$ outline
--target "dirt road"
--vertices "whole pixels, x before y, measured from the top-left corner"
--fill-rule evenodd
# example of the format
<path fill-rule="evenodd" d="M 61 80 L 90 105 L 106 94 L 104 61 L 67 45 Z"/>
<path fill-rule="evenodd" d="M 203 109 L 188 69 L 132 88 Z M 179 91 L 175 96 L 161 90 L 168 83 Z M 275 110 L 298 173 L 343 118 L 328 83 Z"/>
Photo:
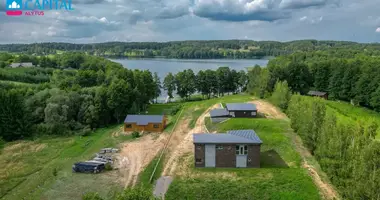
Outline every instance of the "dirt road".
<path fill-rule="evenodd" d="M 185 154 L 192 152 L 193 148 L 192 137 L 193 133 L 202 133 L 206 132 L 204 118 L 205 120 L 205 117 L 209 116 L 209 111 L 220 106 L 220 104 L 215 104 L 215 105 L 207 109 L 197 120 L 194 128 L 190 130 L 189 130 L 188 126 L 184 127 L 178 129 L 179 133 L 175 132 L 178 130 L 172 133 L 178 135 L 183 135 L 183 133 L 185 133 L 182 140 L 177 140 L 176 144 L 177 144 L 172 150 L 166 163 L 164 169 L 162 173 L 162 176 L 171 176 L 174 174 L 178 164 L 179 160 L 180 157 Z"/>
<path fill-rule="evenodd" d="M 135 185 L 137 181 L 138 175 L 150 162 L 157 154 L 164 145 L 169 134 L 160 133 L 151 133 L 148 135 L 143 136 L 136 140 L 131 142 L 127 142 L 122 144 L 120 153 L 116 162 L 116 165 L 119 169 L 118 174 L 121 179 L 121 183 L 125 183 L 125 187 L 131 186 Z"/>
<path fill-rule="evenodd" d="M 258 112 L 264 114 L 266 118 L 279 119 L 285 119 L 288 117 L 283 113 L 279 110 L 279 109 L 275 107 L 271 104 L 263 100 L 259 99 L 260 100 L 256 100 L 249 102 L 256 104 Z"/>
<path fill-rule="evenodd" d="M 327 182 L 322 180 L 315 167 L 308 163 L 307 158 L 311 158 L 312 156 L 308 150 L 304 147 L 301 138 L 294 133 L 291 134 L 293 144 L 301 156 L 303 160 L 302 165 L 303 168 L 307 169 L 309 174 L 312 178 L 314 182 L 317 186 L 323 198 L 328 200 L 339 199 L 339 195 L 338 194 L 332 185 Z M 251 102 L 257 105 L 258 112 L 264 114 L 266 118 L 279 119 L 287 119 L 287 116 L 283 113 L 277 108 L 271 104 L 265 101 L 261 100 L 255 100 Z"/>

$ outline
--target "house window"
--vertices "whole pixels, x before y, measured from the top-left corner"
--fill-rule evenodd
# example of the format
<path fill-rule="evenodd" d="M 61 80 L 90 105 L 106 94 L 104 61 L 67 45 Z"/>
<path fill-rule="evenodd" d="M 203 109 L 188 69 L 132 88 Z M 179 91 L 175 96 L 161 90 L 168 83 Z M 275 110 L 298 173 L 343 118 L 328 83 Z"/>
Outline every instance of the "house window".
<path fill-rule="evenodd" d="M 254 112 L 250 113 L 254 116 L 256 115 L 256 112 Z"/>
<path fill-rule="evenodd" d="M 218 150 L 222 150 L 223 148 L 223 146 L 221 145 L 216 145 L 216 149 Z"/>
<path fill-rule="evenodd" d="M 236 148 L 236 155 L 247 155 L 248 153 L 248 149 L 247 145 L 237 145 Z"/>
<path fill-rule="evenodd" d="M 126 128 L 132 128 L 132 124 L 126 124 Z"/>
<path fill-rule="evenodd" d="M 155 124 L 154 123 L 153 128 L 159 128 L 159 124 Z"/>
<path fill-rule="evenodd" d="M 230 112 L 230 115 L 233 117 L 235 117 L 235 112 Z"/>
<path fill-rule="evenodd" d="M 199 164 L 203 162 L 204 161 L 200 158 L 197 158 L 196 161 L 197 164 Z"/>
<path fill-rule="evenodd" d="M 201 146 L 199 145 L 197 145 L 197 149 L 200 150 L 201 148 Z"/>

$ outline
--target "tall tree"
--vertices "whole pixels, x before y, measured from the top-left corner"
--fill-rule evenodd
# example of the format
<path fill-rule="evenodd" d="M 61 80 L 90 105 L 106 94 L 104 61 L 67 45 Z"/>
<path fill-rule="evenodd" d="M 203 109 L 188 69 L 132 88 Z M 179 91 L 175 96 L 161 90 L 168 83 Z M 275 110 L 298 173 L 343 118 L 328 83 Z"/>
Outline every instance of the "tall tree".
<path fill-rule="evenodd" d="M 131 89 L 129 85 L 126 81 L 119 79 L 115 79 L 111 84 L 109 87 L 108 92 L 108 101 L 107 103 L 109 108 L 113 111 L 113 115 L 117 121 L 119 123 L 122 119 L 127 113 L 129 109 L 130 103 L 130 97 Z"/>
<path fill-rule="evenodd" d="M 176 85 L 175 78 L 172 73 L 168 73 L 168 74 L 165 78 L 163 83 L 163 87 L 167 92 L 170 100 L 171 99 L 173 98 L 173 93 L 176 89 Z"/>
<path fill-rule="evenodd" d="M 162 87 L 160 79 L 157 73 L 158 72 L 154 72 L 153 80 L 155 88 L 154 95 L 155 101 L 157 104 L 157 98 L 161 95 L 161 91 Z"/>

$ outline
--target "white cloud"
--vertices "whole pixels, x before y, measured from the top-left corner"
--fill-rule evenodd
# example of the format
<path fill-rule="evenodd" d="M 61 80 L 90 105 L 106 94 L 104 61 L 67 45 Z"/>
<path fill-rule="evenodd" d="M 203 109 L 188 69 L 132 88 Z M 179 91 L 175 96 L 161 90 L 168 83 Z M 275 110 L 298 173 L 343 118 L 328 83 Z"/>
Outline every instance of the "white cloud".
<path fill-rule="evenodd" d="M 379 26 L 376 30 L 377 33 L 380 33 L 380 28 Z"/>
<path fill-rule="evenodd" d="M 299 19 L 301 21 L 305 21 L 307 18 L 307 16 L 304 16 Z"/>

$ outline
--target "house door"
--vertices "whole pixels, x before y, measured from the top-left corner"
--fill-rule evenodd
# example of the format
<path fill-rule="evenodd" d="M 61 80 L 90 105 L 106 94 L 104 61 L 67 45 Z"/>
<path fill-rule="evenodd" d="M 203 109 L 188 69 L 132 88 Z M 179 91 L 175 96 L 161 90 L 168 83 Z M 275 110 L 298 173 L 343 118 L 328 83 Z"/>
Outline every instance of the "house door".
<path fill-rule="evenodd" d="M 244 168 L 247 167 L 247 156 L 248 152 L 247 145 L 237 145 L 236 148 L 236 167 L 240 168 Z"/>
<path fill-rule="evenodd" d="M 205 167 L 215 167 L 215 145 L 206 144 L 205 147 Z"/>

